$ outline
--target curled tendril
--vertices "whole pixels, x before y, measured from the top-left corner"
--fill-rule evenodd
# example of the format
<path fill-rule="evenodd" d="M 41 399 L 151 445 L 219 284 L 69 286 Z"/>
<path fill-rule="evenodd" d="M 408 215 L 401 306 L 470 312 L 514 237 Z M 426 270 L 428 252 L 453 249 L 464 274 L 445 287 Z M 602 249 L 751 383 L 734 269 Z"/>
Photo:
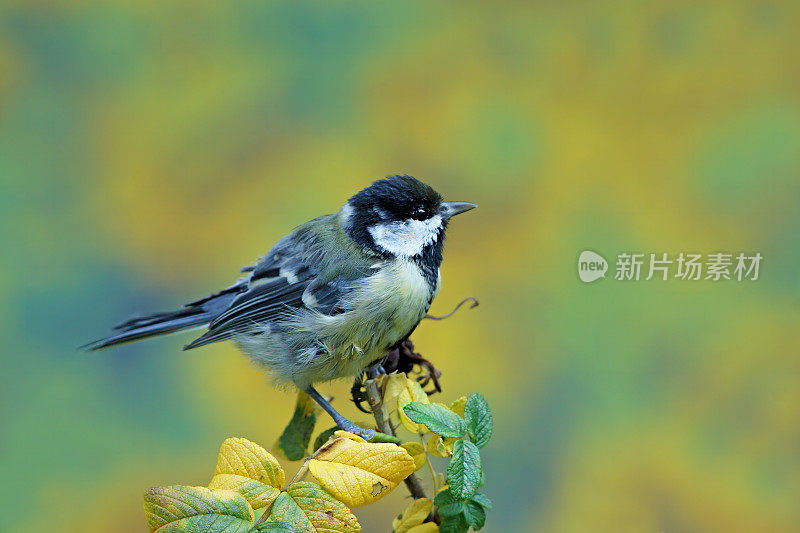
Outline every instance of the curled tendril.
<path fill-rule="evenodd" d="M 425 314 L 424 318 L 432 320 L 444 320 L 450 317 L 458 311 L 461 306 L 467 302 L 471 302 L 469 309 L 475 308 L 480 304 L 477 298 L 471 296 L 464 299 L 457 304 L 451 312 L 443 316 L 439 317 Z"/>

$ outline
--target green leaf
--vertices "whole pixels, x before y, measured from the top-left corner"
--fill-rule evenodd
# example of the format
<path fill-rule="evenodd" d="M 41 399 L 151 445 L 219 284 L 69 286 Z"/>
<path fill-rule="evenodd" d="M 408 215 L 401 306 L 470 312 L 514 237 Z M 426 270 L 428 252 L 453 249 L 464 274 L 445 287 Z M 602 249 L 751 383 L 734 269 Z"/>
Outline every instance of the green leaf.
<path fill-rule="evenodd" d="M 470 527 L 462 513 L 454 516 L 448 517 L 443 519 L 439 527 L 439 533 L 466 533 Z"/>
<path fill-rule="evenodd" d="M 492 510 L 492 503 L 490 499 L 485 495 L 480 493 L 476 493 L 471 499 L 473 501 L 477 503 L 483 507 L 487 510 Z"/>
<path fill-rule="evenodd" d="M 434 500 L 434 504 L 437 506 L 439 515 L 443 517 L 455 516 L 464 512 L 465 508 L 465 503 L 455 498 L 452 494 L 449 489 L 447 489 L 437 494 Z"/>
<path fill-rule="evenodd" d="M 425 425 L 432 432 L 444 437 L 459 438 L 463 437 L 466 432 L 465 421 L 454 412 L 443 406 L 435 404 L 427 404 L 416 402 L 412 402 L 403 408 L 406 415 L 414 422 Z"/>
<path fill-rule="evenodd" d="M 253 511 L 244 496 L 234 491 L 218 489 L 214 490 L 203 487 L 177 486 L 155 487 L 146 492 L 144 498 L 144 510 L 149 531 L 155 533 L 245 533 L 250 531 L 254 517 Z"/>
<path fill-rule="evenodd" d="M 453 449 L 453 454 L 447 468 L 447 481 L 449 485 L 449 489 L 455 498 L 460 499 L 467 499 L 473 496 L 477 491 L 481 482 L 481 467 L 480 452 L 476 445 L 470 442 L 460 439 L 455 442 Z"/>
<path fill-rule="evenodd" d="M 272 522 L 265 522 L 259 525 L 257 529 L 258 533 L 295 533 L 298 531 L 287 523 L 282 521 L 274 521 Z"/>
<path fill-rule="evenodd" d="M 368 442 L 375 443 L 390 443 L 398 445 L 401 445 L 403 441 L 395 436 L 376 431 L 372 439 Z"/>
<path fill-rule="evenodd" d="M 339 428 L 338 426 L 334 426 L 319 434 L 315 440 L 312 449 L 315 450 L 319 449 L 323 444 L 329 440 L 329 439 Z"/>
<path fill-rule="evenodd" d="M 295 461 L 303 459 L 306 455 L 316 421 L 316 404 L 305 392 L 299 391 L 294 413 L 291 420 L 284 430 L 278 441 L 278 446 L 285 455 L 288 460 Z"/>
<path fill-rule="evenodd" d="M 259 509 L 254 509 L 254 522 L 259 523 L 260 523 L 262 515 L 269 512 L 271 508 L 271 505 L 269 510 L 267 507 L 263 507 Z"/>
<path fill-rule="evenodd" d="M 463 514 L 466 510 L 466 503 L 462 501 L 456 501 L 456 502 L 445 505 L 438 508 L 438 512 L 440 516 L 444 517 L 448 517 Z"/>
<path fill-rule="evenodd" d="M 439 492 L 435 497 L 433 501 L 435 506 L 440 507 L 459 501 L 452 494 L 448 488 Z"/>
<path fill-rule="evenodd" d="M 473 392 L 467 400 L 465 408 L 465 417 L 467 429 L 472 440 L 479 448 L 484 446 L 488 442 L 492 435 L 493 429 L 493 418 L 488 404 L 481 394 Z"/>
<path fill-rule="evenodd" d="M 309 482 L 297 482 L 288 487 L 287 491 L 281 493 L 275 501 L 267 522 L 277 521 L 286 523 L 299 533 L 358 533 L 362 530 L 356 518 L 350 511 L 346 505 L 338 500 L 319 485 Z"/>
<path fill-rule="evenodd" d="M 476 531 L 480 530 L 484 526 L 486 519 L 486 514 L 484 508 L 476 502 L 470 500 L 466 502 L 464 516 L 468 524 Z"/>

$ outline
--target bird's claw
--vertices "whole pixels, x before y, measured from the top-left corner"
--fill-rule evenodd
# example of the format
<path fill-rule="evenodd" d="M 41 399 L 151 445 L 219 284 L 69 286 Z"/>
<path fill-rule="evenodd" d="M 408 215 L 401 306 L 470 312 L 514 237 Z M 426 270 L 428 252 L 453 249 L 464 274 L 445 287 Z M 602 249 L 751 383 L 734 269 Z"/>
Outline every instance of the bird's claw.
<path fill-rule="evenodd" d="M 387 373 L 384 367 L 379 363 L 371 366 L 367 368 L 367 375 L 369 379 L 374 379 L 378 376 L 382 374 L 386 374 Z"/>
<path fill-rule="evenodd" d="M 371 441 L 375 437 L 376 431 L 372 429 L 366 429 L 359 426 L 349 421 L 345 422 L 344 421 L 338 424 L 341 429 L 348 432 L 355 434 L 363 438 L 367 441 Z"/>

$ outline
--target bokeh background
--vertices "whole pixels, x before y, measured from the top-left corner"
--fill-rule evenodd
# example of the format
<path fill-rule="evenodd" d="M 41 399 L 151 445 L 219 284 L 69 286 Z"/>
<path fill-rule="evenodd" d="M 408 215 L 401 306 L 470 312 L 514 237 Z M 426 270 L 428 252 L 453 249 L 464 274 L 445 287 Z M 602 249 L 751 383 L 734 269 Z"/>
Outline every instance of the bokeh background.
<path fill-rule="evenodd" d="M 431 312 L 443 314 L 466 295 L 477 295 L 482 305 L 443 322 L 425 322 L 414 336 L 417 347 L 444 369 L 444 402 L 473 391 L 482 391 L 495 411 L 495 438 L 485 450 L 486 490 L 495 502 L 486 532 L 566 531 L 800 531 L 800 282 L 800 107 L 799 4 L 793 1 L 661 2 L 307 2 L 60 2 L 11 0 L 0 3 L 0 333 L 2 344 L 0 435 L 0 531 L 143 532 L 142 493 L 149 485 L 207 483 L 222 439 L 237 434 L 271 447 L 291 412 L 293 395 L 271 389 L 268 379 L 226 343 L 182 353 L 188 334 L 86 355 L 75 350 L 133 312 L 166 309 L 224 286 L 292 226 L 337 208 L 355 191 L 387 173 L 411 173 L 431 183 L 450 199 L 475 201 L 481 207 L 451 224 L 443 272 L 444 286 Z M 576 256 L 587 247 L 612 258 L 617 252 L 761 252 L 764 258 L 758 282 L 600 281 L 587 286 L 577 279 Z M 403 488 L 377 505 L 357 510 L 366 532 L 384 531 L 405 500 Z M 346 399 L 348 382 L 324 387 L 347 413 L 359 418 Z"/>

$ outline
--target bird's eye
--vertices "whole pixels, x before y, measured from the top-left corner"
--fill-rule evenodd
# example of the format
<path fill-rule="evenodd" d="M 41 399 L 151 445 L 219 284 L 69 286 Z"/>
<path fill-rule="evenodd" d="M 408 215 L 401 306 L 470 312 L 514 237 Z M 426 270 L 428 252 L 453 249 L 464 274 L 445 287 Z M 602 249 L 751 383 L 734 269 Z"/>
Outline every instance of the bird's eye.
<path fill-rule="evenodd" d="M 418 207 L 415 212 L 418 215 L 423 215 L 426 213 L 426 209 L 423 207 Z"/>

